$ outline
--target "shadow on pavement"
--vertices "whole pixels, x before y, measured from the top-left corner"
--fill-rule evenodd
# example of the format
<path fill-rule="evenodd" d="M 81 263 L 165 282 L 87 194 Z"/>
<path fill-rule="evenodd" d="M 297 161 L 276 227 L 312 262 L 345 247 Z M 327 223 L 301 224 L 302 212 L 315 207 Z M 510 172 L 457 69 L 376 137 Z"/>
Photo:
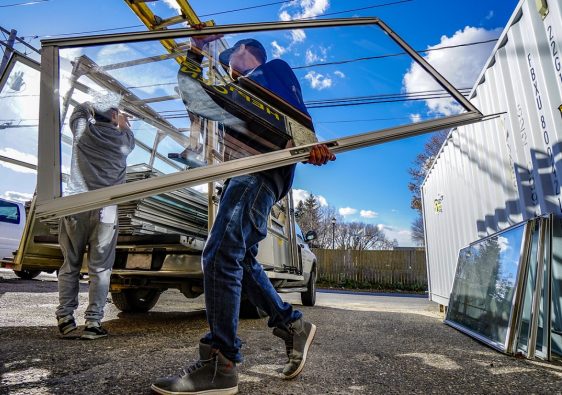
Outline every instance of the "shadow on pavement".
<path fill-rule="evenodd" d="M 0 298 L 3 294 L 12 292 L 17 293 L 23 292 L 28 293 L 41 293 L 58 292 L 58 283 L 55 278 L 52 280 L 45 280 L 37 279 L 27 280 L 16 278 L 4 278 L 0 277 L 0 283 L 1 287 L 0 294 Z M 88 284 L 87 281 L 80 281 L 80 292 L 87 292 L 88 288 Z"/>
<path fill-rule="evenodd" d="M 296 380 L 288 381 L 280 380 L 276 371 L 286 360 L 284 344 L 272 335 L 265 319 L 240 321 L 239 335 L 243 342 L 244 363 L 240 367 L 241 377 L 240 394 L 317 394 L 460 393 L 559 393 L 562 383 L 562 368 L 555 365 L 540 366 L 530 362 L 505 356 L 445 325 L 435 318 L 405 313 L 353 311 L 320 307 L 302 307 L 305 317 L 317 325 L 318 330 L 305 370 Z M 111 335 L 107 338 L 91 341 L 66 341 L 59 338 L 55 326 L 17 327 L 0 328 L 0 354 L 3 360 L 0 366 L 0 392 L 40 394 L 46 393 L 83 394 L 104 394 L 109 393 L 148 394 L 150 385 L 156 377 L 176 373 L 196 357 L 196 344 L 208 328 L 203 310 L 189 312 L 159 312 L 135 315 L 121 313 L 118 318 L 104 323 Z"/>

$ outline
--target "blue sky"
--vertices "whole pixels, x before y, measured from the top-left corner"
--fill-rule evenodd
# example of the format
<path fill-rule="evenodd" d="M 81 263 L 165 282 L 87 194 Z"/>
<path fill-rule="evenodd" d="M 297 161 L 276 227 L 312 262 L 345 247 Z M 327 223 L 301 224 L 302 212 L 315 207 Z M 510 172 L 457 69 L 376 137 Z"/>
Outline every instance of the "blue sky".
<path fill-rule="evenodd" d="M 303 89 L 305 101 L 435 90 L 433 83 L 404 56 L 315 68 L 314 64 L 401 52 L 388 38 L 370 26 L 299 32 L 279 32 L 256 35 L 267 48 L 269 59 L 279 55 L 293 67 L 306 66 L 295 70 Z M 322 197 L 322 201 L 336 209 L 345 221 L 357 220 L 381 225 L 390 238 L 396 238 L 402 246 L 412 245 L 409 233 L 416 212 L 410 208 L 409 178 L 407 171 L 429 137 L 422 136 L 338 155 L 337 161 L 321 168 L 300 165 L 294 184 L 297 196 L 302 198 L 309 192 Z M 451 46 L 497 38 L 516 6 L 516 0 L 466 1 L 417 0 L 403 2 L 356 0 L 299 0 L 237 12 L 231 12 L 204 17 L 203 20 L 213 19 L 218 25 L 274 21 L 321 15 L 391 3 L 397 4 L 337 14 L 332 17 L 379 16 L 415 49 L 423 50 L 437 46 Z M 32 3 L 34 0 L 0 0 L 0 27 L 14 29 L 36 47 L 41 43 L 34 36 L 48 36 L 139 25 L 140 21 L 122 0 L 51 0 L 27 5 L 9 6 L 18 3 Z M 459 107 L 448 99 L 428 101 L 401 102 L 344 107 L 310 109 L 320 139 L 326 140 L 456 113 Z M 433 66 L 459 88 L 470 88 L 495 44 L 489 43 L 453 49 L 437 50 L 424 54 Z M 14 198 L 33 192 L 34 174 L 1 164 L 0 195 Z M 33 150 L 24 134 L 33 132 L 24 129 L 0 130 L 0 154 L 33 161 Z M 117 46 L 82 50 L 102 63 L 130 59 L 131 54 L 141 57 L 154 54 L 149 46 L 134 45 L 126 49 Z M 199 16 L 208 14 L 271 3 L 267 1 L 215 2 L 194 0 L 190 3 Z M 175 13 L 163 0 L 151 4 L 156 14 L 166 17 Z M 164 69 L 151 69 L 156 81 L 165 82 L 171 78 Z M 30 96 L 25 103 L 25 114 L 30 120 L 36 100 Z M 165 95 L 166 89 L 145 90 L 135 92 L 139 95 Z M 118 32 L 144 30 L 141 26 L 106 32 Z M 226 41 L 233 43 L 242 36 L 228 36 Z M 6 104 L 8 99 L 3 91 L 0 98 Z M 132 83 L 132 75 L 122 77 Z M 138 77 L 146 82 L 147 73 Z M 24 51 L 24 47 L 18 44 L 17 49 Z"/>

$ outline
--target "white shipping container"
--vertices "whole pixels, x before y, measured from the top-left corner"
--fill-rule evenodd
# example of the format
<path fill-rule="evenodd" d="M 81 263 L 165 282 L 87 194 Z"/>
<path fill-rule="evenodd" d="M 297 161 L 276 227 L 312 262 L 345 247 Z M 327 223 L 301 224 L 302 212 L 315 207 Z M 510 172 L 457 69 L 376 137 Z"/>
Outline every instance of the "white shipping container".
<path fill-rule="evenodd" d="M 562 76 L 562 0 L 547 0 L 547 15 L 538 6 L 545 1 L 525 0 L 519 3 L 471 93 L 471 101 L 484 114 L 503 113 L 500 117 L 476 124 L 460 127 L 451 131 L 422 186 L 422 191 L 430 299 L 447 306 L 454 278 L 459 250 L 472 242 L 536 215 L 550 213 L 555 213 L 553 249 L 553 293 L 555 329 L 562 332 Z M 557 334 L 553 341 L 562 350 L 562 337 Z"/>

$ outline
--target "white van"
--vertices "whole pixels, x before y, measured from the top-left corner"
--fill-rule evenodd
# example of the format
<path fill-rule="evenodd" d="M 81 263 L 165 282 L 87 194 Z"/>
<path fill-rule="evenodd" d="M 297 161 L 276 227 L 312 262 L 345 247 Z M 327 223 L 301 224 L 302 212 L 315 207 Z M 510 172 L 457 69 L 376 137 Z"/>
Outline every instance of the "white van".
<path fill-rule="evenodd" d="M 13 254 L 18 248 L 19 244 L 24 228 L 26 220 L 26 215 L 24 206 L 22 203 L 12 202 L 4 199 L 0 199 L 0 260 L 7 258 L 10 260 L 13 259 Z"/>

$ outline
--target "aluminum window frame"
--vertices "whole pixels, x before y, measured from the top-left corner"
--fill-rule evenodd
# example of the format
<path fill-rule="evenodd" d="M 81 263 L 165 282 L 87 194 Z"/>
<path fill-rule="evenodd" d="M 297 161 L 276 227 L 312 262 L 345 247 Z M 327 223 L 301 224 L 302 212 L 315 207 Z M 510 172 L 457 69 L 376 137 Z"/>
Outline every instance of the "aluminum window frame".
<path fill-rule="evenodd" d="M 513 346 L 515 337 L 518 319 L 515 313 L 516 306 L 520 306 L 521 293 L 520 289 L 522 283 L 525 279 L 526 264 L 529 258 L 531 243 L 530 237 L 531 233 L 531 222 L 535 220 L 530 220 L 523 223 L 517 224 L 501 231 L 488 236 L 469 244 L 467 248 L 491 238 L 496 237 L 517 227 L 524 227 L 523 231 L 519 257 L 519 261 L 515 283 L 515 288 L 511 303 L 510 315 L 504 343 L 495 341 L 467 327 L 448 318 L 448 313 L 443 322 L 448 325 L 503 353 L 508 353 Z M 453 298 L 450 297 L 447 310 L 449 313 Z M 457 261 L 457 267 L 455 273 L 455 279 L 459 269 L 458 264 L 460 257 Z M 461 253 L 464 248 L 459 251 L 459 258 Z"/>
<path fill-rule="evenodd" d="M 478 240 L 469 244 L 467 248 L 520 226 L 524 226 L 516 279 L 514 283 L 514 289 L 505 342 L 501 343 L 488 338 L 473 330 L 457 322 L 449 320 L 447 315 L 443 322 L 448 325 L 501 352 L 512 355 L 521 354 L 530 359 L 539 358 L 551 361 L 551 305 L 552 301 L 551 292 L 552 233 L 553 216 L 550 214 L 530 219 Z M 521 352 L 518 348 L 518 340 L 520 335 L 523 304 L 523 300 L 526 292 L 526 285 L 529 268 L 531 264 L 536 264 L 537 276 L 533 285 L 531 305 L 532 309 L 528 332 L 527 351 Z M 544 336 L 541 350 L 537 350 L 536 345 L 539 322 L 541 291 L 544 286 L 544 305 L 547 309 L 543 313 L 543 329 Z M 535 226 L 538 239 L 536 254 L 531 255 L 532 245 L 532 233 Z M 455 272 L 455 279 L 458 268 L 458 263 Z M 464 248 L 459 251 L 459 258 L 461 252 Z M 451 297 L 449 303 L 453 303 Z M 543 279 L 546 283 L 542 285 Z"/>
<path fill-rule="evenodd" d="M 314 28 L 377 25 L 467 111 L 461 114 L 423 122 L 358 134 L 345 138 L 322 142 L 330 147 L 334 153 L 338 153 L 457 126 L 481 121 L 484 117 L 479 110 L 386 24 L 379 18 L 343 18 L 338 19 L 240 24 L 206 28 L 202 30 L 187 28 L 169 30 L 151 31 L 43 40 L 42 45 L 39 133 L 37 200 L 37 216 L 41 218 L 59 217 L 153 195 L 181 188 L 210 182 L 234 176 L 265 170 L 306 160 L 313 144 L 267 153 L 192 170 L 105 188 L 76 195 L 61 197 L 60 153 L 61 122 L 60 115 L 59 80 L 60 68 L 59 50 L 66 48 L 172 39 L 204 35 Z"/>

